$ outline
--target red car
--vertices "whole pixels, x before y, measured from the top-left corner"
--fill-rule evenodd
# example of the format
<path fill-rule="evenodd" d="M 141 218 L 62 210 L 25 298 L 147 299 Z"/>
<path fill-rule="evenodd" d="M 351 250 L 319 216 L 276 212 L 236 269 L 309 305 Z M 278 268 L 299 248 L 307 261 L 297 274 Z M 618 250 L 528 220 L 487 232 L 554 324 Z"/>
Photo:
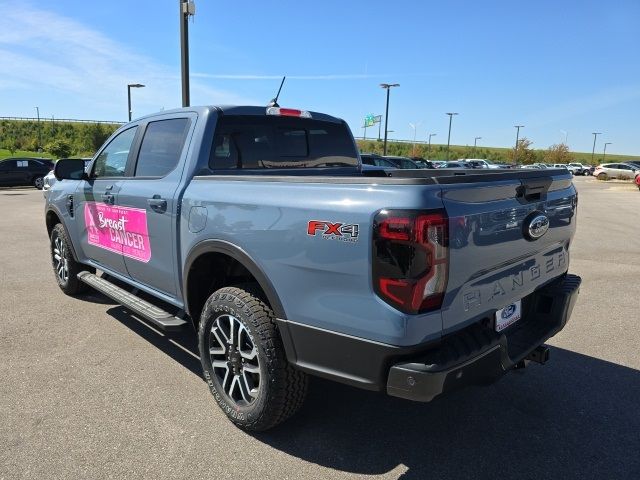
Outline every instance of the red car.
<path fill-rule="evenodd" d="M 640 173 L 637 173 L 635 176 L 635 181 L 634 179 L 636 186 L 637 184 L 639 191 L 640 189 Z"/>

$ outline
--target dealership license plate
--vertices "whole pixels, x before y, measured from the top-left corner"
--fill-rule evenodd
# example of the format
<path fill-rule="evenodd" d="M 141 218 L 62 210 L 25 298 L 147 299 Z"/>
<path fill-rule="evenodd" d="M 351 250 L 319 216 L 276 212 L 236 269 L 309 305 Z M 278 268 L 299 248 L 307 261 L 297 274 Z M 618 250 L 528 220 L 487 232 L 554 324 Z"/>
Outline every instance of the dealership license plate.
<path fill-rule="evenodd" d="M 496 312 L 495 325 L 495 329 L 497 333 L 507 328 L 517 322 L 521 317 L 522 308 L 521 307 L 521 299 L 501 309 Z"/>

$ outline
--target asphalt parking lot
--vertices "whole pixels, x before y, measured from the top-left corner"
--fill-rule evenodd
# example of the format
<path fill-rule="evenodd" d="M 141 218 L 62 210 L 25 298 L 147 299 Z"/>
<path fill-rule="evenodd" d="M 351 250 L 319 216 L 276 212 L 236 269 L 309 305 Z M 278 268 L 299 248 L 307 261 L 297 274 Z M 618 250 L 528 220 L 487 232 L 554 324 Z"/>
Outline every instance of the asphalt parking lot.
<path fill-rule="evenodd" d="M 493 386 L 463 390 L 431 404 L 417 404 L 314 379 L 307 403 L 300 414 L 276 431 L 250 436 L 231 425 L 219 411 L 202 379 L 193 341 L 189 336 L 163 336 L 97 293 L 73 300 L 60 292 L 53 278 L 44 223 L 42 193 L 31 188 L 0 190 L 0 479 L 27 478 L 249 478 L 253 479 L 346 478 L 462 479 L 497 478 L 539 479 L 640 478 L 640 195 L 633 186 L 578 177 L 579 203 L 578 231 L 572 247 L 570 270 L 584 278 L 580 296 L 568 327 L 549 342 L 552 347 L 550 363 L 510 374 Z"/>

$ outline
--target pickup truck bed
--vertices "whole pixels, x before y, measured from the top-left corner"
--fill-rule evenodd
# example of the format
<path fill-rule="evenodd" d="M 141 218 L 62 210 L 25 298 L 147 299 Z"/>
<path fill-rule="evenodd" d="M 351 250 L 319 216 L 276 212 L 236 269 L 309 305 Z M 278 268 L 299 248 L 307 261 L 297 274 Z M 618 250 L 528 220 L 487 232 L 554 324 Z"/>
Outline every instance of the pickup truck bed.
<path fill-rule="evenodd" d="M 57 280 L 64 292 L 72 293 L 77 279 L 121 301 L 161 328 L 192 324 L 198 333 L 204 372 L 216 400 L 233 421 L 244 428 L 258 430 L 272 427 L 289 416 L 302 401 L 306 372 L 413 400 L 427 401 L 447 391 L 471 383 L 486 382 L 531 359 L 543 363 L 549 354 L 542 343 L 562 328 L 570 315 L 581 280 L 568 274 L 570 244 L 576 229 L 577 195 L 568 170 L 426 170 L 362 171 L 353 139 L 344 122 L 322 114 L 255 107 L 201 107 L 146 117 L 124 127 L 97 153 L 91 173 L 65 172 L 65 163 L 56 166 L 57 181 L 49 194 L 46 211 L 55 265 L 58 269 L 56 243 L 62 238 L 73 255 L 66 260 L 72 281 Z M 105 178 L 100 174 L 123 147 L 108 156 L 109 149 L 132 129 L 126 160 L 114 168 L 118 175 Z M 128 293 L 114 290 L 93 274 L 94 268 L 132 287 Z M 173 158 L 176 165 L 162 176 L 137 175 L 138 170 L 156 172 Z M 136 291 L 146 292 L 163 309 L 135 301 Z M 166 136 L 151 137 L 156 125 L 174 121 L 157 129 Z M 268 404 L 272 395 L 284 395 L 277 405 Z M 173 142 L 180 147 L 171 155 L 164 150 Z M 147 158 L 153 158 L 153 167 L 143 167 Z M 151 156 L 145 157 L 149 137 Z M 275 372 L 290 372 L 274 379 Z"/>

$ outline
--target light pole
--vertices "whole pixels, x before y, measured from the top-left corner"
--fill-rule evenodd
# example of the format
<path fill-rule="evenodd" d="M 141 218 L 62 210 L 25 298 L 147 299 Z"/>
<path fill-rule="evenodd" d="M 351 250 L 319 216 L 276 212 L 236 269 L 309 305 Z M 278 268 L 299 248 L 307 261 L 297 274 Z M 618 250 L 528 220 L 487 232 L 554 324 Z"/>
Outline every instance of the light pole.
<path fill-rule="evenodd" d="M 607 146 L 613 143 L 611 142 L 606 142 L 604 145 L 603 158 L 602 163 L 604 163 L 606 155 Z"/>
<path fill-rule="evenodd" d="M 128 120 L 131 121 L 132 119 L 131 94 L 131 88 L 142 88 L 146 86 L 142 84 L 128 84 L 127 86 L 128 98 Z"/>
<path fill-rule="evenodd" d="M 448 136 L 447 147 L 446 158 L 447 162 L 449 160 L 450 142 L 451 129 L 452 125 L 452 117 L 459 114 L 456 112 L 449 112 L 445 114 L 450 117 L 449 120 L 449 125 Z"/>
<path fill-rule="evenodd" d="M 180 14 L 180 35 L 181 57 L 182 98 L 182 106 L 186 107 L 190 106 L 190 95 L 189 72 L 189 53 L 188 30 L 188 22 L 189 16 L 195 15 L 195 3 L 191 0 L 179 0 Z"/>
<path fill-rule="evenodd" d="M 409 125 L 414 131 L 413 143 L 412 150 L 412 156 L 415 156 L 415 145 L 417 132 L 417 128 L 421 123 L 422 122 L 418 122 L 416 123 L 409 123 Z"/>
<path fill-rule="evenodd" d="M 385 132 L 383 150 L 383 155 L 387 155 L 387 148 L 388 126 L 389 101 L 390 89 L 393 87 L 398 87 L 401 85 L 397 83 L 393 84 L 383 83 L 379 86 L 386 90 L 386 99 L 385 122 Z"/>
<path fill-rule="evenodd" d="M 37 118 L 38 138 L 38 142 L 37 151 L 40 151 L 42 143 L 41 133 L 40 120 L 39 107 L 37 106 L 35 107 L 37 114 Z"/>
<path fill-rule="evenodd" d="M 473 154 L 475 155 L 477 144 L 477 140 L 482 139 L 482 137 L 475 137 L 474 140 L 474 145 Z"/>
<path fill-rule="evenodd" d="M 517 129 L 516 141 L 515 145 L 514 154 L 514 164 L 518 163 L 517 162 L 517 151 L 519 139 L 519 132 L 520 128 L 524 128 L 524 125 L 517 125 L 513 126 Z"/>
<path fill-rule="evenodd" d="M 602 134 L 602 132 L 593 132 L 592 134 L 594 135 L 594 139 L 592 151 L 591 163 L 592 165 L 594 164 L 594 160 L 595 148 L 596 144 L 597 136 Z"/>
<path fill-rule="evenodd" d="M 430 160 L 431 141 L 431 139 L 432 137 L 438 135 L 435 133 L 430 133 L 428 139 L 428 156 Z"/>
<path fill-rule="evenodd" d="M 564 137 L 564 145 L 568 145 L 568 132 L 564 130 L 560 130 Z"/>

